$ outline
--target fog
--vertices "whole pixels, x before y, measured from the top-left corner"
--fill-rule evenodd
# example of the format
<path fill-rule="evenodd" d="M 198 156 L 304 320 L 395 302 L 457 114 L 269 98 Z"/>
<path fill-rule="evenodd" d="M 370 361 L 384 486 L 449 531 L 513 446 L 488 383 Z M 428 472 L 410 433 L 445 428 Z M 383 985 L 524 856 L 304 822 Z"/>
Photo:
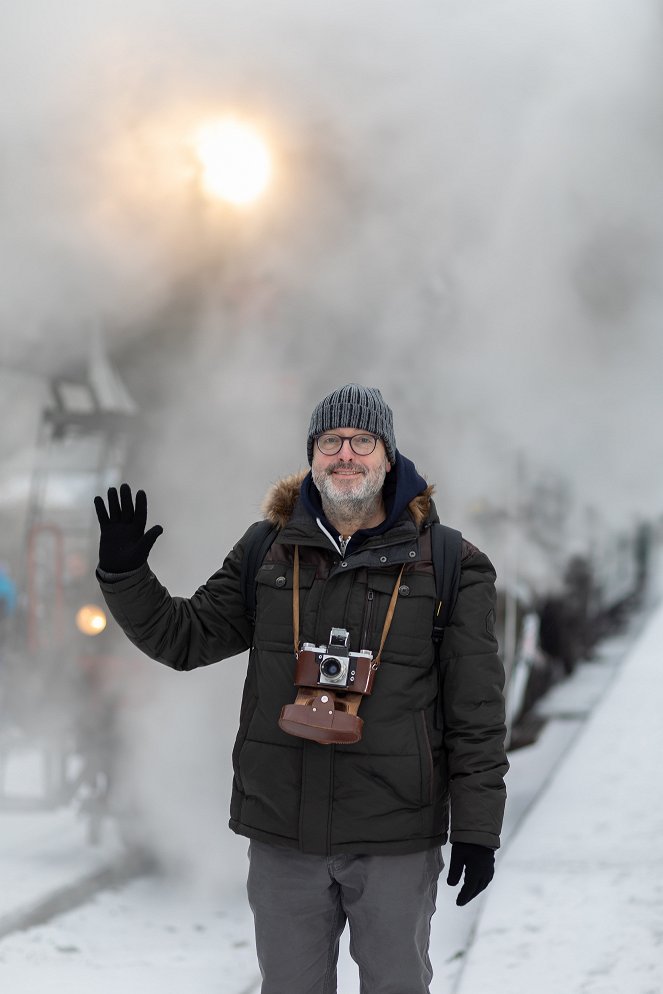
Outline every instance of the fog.
<path fill-rule="evenodd" d="M 311 408 L 327 391 L 351 379 L 380 386 L 395 415 L 397 444 L 437 486 L 438 510 L 490 553 L 500 572 L 508 555 L 504 537 L 485 523 L 518 500 L 524 483 L 556 486 L 568 505 L 560 547 L 586 549 L 597 536 L 663 510 L 663 461 L 658 437 L 663 289 L 661 5 L 643 0 L 413 2 L 409 4 L 301 2 L 63 2 L 29 1 L 3 8 L 1 203 L 0 395 L 3 509 L 20 522 L 19 477 L 27 472 L 47 376 L 80 370 L 97 331 L 141 412 L 126 475 L 149 493 L 150 520 L 165 525 L 150 562 L 170 591 L 187 595 L 219 566 L 226 551 L 256 516 L 270 482 L 305 465 L 304 441 Z M 198 852 L 213 852 L 223 829 L 242 664 L 230 662 L 184 678 L 135 658 L 141 706 L 126 712 L 127 754 L 160 845 L 172 856 L 190 849 L 193 811 Z M 275 181 L 261 202 L 241 212 L 206 197 L 189 142 L 201 119 L 237 109 L 263 129 L 275 153 Z M 531 579 L 552 571 L 531 550 Z M 16 561 L 15 531 L 1 555 Z"/>

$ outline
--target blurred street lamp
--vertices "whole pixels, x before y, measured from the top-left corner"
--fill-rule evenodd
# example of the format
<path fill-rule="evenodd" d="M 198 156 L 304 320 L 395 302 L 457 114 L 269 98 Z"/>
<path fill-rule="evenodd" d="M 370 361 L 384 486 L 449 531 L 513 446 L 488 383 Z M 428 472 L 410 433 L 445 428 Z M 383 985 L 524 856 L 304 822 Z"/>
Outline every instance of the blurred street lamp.
<path fill-rule="evenodd" d="M 90 636 L 95 636 L 103 632 L 106 627 L 107 623 L 105 612 L 98 605 L 88 604 L 81 607 L 78 611 L 75 619 L 77 628 L 84 634 Z"/>
<path fill-rule="evenodd" d="M 255 202 L 265 192 L 272 175 L 272 158 L 266 142 L 254 127 L 236 118 L 228 117 L 211 122 L 201 127 L 194 140 L 194 147 L 201 166 L 203 187 L 209 194 L 239 207 Z"/>

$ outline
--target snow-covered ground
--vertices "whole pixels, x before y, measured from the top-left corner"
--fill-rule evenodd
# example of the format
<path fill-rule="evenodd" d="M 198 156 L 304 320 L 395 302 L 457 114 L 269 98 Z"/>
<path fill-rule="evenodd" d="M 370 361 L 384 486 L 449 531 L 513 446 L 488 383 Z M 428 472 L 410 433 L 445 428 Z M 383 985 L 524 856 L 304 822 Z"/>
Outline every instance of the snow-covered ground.
<path fill-rule="evenodd" d="M 632 634 L 606 642 L 596 660 L 585 664 L 547 696 L 540 708 L 551 719 L 535 745 L 513 752 L 503 850 L 499 852 L 495 881 L 484 895 L 461 910 L 454 905 L 455 892 L 441 882 L 430 948 L 435 972 L 431 994 L 500 994 L 581 994 L 653 994 L 663 989 L 663 978 L 657 973 L 663 952 L 663 878 L 659 842 L 663 827 L 663 804 L 655 790 L 658 757 L 663 753 L 662 685 L 658 646 L 663 636 L 663 610 L 649 622 L 646 632 L 627 653 Z M 0 941 L 0 987 L 11 994 L 180 994 L 184 989 L 203 994 L 258 994 L 260 981 L 253 945 L 252 923 L 243 888 L 236 885 L 191 888 L 171 878 L 145 877 L 116 890 L 102 892 L 87 903 L 41 926 L 13 932 Z M 4 840 L 9 818 L 15 833 L 0 859 L 3 882 L 1 905 L 5 913 L 44 886 L 71 876 L 73 863 L 54 859 L 59 848 L 72 859 L 72 832 L 80 849 L 83 831 L 66 812 L 43 816 L 41 841 L 37 829 L 39 816 L 1 815 L 0 833 Z M 357 973 L 344 945 L 339 966 L 339 993 L 352 994 L 358 990 Z M 112 853 L 113 842 L 106 853 L 78 857 L 98 862 Z M 52 819 L 58 831 L 45 833 L 46 819 Z M 14 866 L 14 877 L 5 871 L 5 863 Z M 79 861 L 76 872 L 90 871 Z"/>
<path fill-rule="evenodd" d="M 661 765 L 663 753 L 663 670 L 660 659 L 663 642 L 663 611 L 658 612 L 632 649 L 606 697 L 593 713 L 546 791 L 521 826 L 503 858 L 490 893 L 457 990 L 461 994 L 489 991 L 493 994 L 626 994 L 659 994 L 663 989 L 663 812 Z"/>
<path fill-rule="evenodd" d="M 248 994 L 259 989 L 259 977 L 252 940 L 252 920 L 243 893 L 220 894 L 216 902 L 208 895 L 181 889 L 171 880 L 144 877 L 117 891 L 101 893 L 88 904 L 45 925 L 6 937 L 0 944 L 0 988 L 7 994 L 191 994 Z"/>

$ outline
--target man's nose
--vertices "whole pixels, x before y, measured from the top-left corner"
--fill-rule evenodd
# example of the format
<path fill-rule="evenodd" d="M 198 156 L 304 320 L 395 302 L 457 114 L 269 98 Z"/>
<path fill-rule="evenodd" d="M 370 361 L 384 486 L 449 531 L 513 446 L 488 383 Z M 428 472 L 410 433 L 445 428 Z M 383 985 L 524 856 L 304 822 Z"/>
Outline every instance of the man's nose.
<path fill-rule="evenodd" d="M 346 443 L 349 449 L 350 456 L 354 456 L 354 451 L 351 446 L 350 439 L 348 438 L 343 438 L 341 447 L 339 451 L 338 455 L 342 455 L 344 450 Z"/>

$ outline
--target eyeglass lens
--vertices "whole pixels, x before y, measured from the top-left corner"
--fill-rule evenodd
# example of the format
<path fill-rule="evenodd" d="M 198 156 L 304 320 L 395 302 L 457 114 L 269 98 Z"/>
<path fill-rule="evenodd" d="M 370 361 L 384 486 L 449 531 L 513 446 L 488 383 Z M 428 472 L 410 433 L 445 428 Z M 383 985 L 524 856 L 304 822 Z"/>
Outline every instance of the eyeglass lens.
<path fill-rule="evenodd" d="M 323 454 L 330 455 L 335 455 L 340 451 L 345 441 L 349 441 L 351 447 L 355 454 L 362 455 L 369 455 L 375 448 L 377 440 L 374 436 L 367 434 L 359 434 L 352 436 L 342 436 L 335 434 L 326 434 L 321 436 L 317 440 L 318 447 Z"/>

